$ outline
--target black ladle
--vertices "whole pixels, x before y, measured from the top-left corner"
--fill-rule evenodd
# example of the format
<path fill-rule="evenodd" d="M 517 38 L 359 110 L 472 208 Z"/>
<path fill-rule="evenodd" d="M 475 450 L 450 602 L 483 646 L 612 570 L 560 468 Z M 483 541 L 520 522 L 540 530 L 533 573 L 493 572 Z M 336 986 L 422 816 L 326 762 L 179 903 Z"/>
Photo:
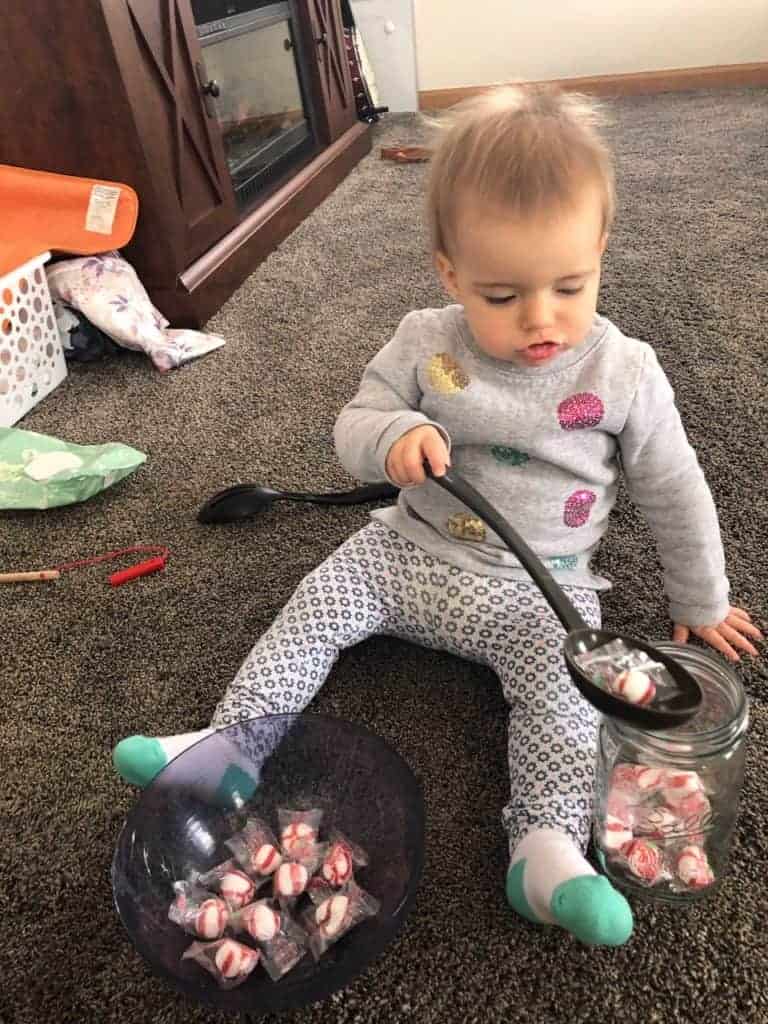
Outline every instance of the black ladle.
<path fill-rule="evenodd" d="M 567 635 L 563 643 L 563 652 L 570 675 L 582 695 L 604 715 L 624 720 L 633 725 L 652 730 L 662 730 L 681 725 L 696 713 L 702 703 L 702 692 L 695 678 L 670 656 L 633 637 L 590 627 L 585 621 L 539 558 L 507 521 L 471 485 L 451 468 L 443 476 L 435 476 L 425 461 L 425 470 L 429 478 L 449 492 L 489 525 L 517 557 L 534 581 L 566 630 Z M 603 689 L 591 679 L 576 661 L 576 657 L 616 640 L 622 640 L 630 648 L 644 652 L 654 661 L 661 663 L 668 671 L 678 688 L 662 694 L 658 692 L 648 705 L 633 704 Z"/>
<path fill-rule="evenodd" d="M 249 518 L 276 501 L 283 500 L 328 505 L 351 505 L 393 498 L 400 492 L 392 485 L 384 482 L 364 485 L 344 492 L 310 493 L 292 492 L 275 490 L 255 483 L 238 484 L 216 493 L 200 508 L 197 519 L 202 523 L 229 523 Z"/>

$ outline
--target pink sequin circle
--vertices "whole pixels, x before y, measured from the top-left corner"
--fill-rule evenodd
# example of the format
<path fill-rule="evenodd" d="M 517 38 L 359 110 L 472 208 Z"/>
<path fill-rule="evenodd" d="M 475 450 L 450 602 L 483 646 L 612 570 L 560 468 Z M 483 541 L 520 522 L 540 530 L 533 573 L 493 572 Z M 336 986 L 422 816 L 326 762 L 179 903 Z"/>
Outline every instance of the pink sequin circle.
<path fill-rule="evenodd" d="M 562 401 L 558 407 L 558 417 L 560 425 L 563 430 L 572 430 L 583 429 L 597 426 L 604 417 L 605 410 L 602 400 L 594 393 L 578 393 Z"/>
<path fill-rule="evenodd" d="M 564 522 L 566 526 L 574 528 L 586 525 L 597 497 L 594 492 L 587 490 L 578 490 L 569 496 L 565 503 L 564 516 Z"/>

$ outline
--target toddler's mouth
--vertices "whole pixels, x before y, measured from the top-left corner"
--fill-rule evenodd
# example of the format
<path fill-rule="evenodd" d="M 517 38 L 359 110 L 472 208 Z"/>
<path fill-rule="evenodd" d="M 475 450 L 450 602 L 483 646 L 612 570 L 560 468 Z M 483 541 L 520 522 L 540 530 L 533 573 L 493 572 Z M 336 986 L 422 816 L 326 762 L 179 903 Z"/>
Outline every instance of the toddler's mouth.
<path fill-rule="evenodd" d="M 560 350 L 561 345 L 554 341 L 546 341 L 530 345 L 524 349 L 522 353 L 526 359 L 532 362 L 543 362 L 553 357 Z"/>

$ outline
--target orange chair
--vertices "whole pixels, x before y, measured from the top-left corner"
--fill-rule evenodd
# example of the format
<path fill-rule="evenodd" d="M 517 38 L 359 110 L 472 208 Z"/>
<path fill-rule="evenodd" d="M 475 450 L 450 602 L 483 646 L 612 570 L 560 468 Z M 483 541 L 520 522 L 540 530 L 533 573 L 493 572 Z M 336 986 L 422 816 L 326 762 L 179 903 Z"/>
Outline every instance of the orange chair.
<path fill-rule="evenodd" d="M 54 251 L 79 255 L 88 255 L 120 248 L 130 240 L 135 230 L 138 212 L 138 197 L 134 190 L 125 184 L 40 171 L 0 164 L 0 277 L 45 252 Z"/>

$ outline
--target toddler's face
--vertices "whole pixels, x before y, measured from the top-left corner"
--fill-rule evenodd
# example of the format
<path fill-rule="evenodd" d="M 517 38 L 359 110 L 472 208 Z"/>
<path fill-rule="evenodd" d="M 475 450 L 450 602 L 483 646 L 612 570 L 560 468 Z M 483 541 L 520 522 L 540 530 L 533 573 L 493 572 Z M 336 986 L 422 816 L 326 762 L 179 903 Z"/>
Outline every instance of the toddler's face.
<path fill-rule="evenodd" d="M 586 188 L 570 209 L 543 217 L 517 219 L 504 210 L 482 205 L 468 197 L 458 210 L 453 257 L 436 253 L 436 262 L 442 281 L 451 296 L 464 307 L 468 322 L 479 347 L 492 357 L 526 366 L 537 366 L 555 361 L 561 353 L 582 343 L 588 334 L 595 312 L 600 280 L 601 259 L 608 237 L 602 234 L 602 204 L 597 188 Z"/>

